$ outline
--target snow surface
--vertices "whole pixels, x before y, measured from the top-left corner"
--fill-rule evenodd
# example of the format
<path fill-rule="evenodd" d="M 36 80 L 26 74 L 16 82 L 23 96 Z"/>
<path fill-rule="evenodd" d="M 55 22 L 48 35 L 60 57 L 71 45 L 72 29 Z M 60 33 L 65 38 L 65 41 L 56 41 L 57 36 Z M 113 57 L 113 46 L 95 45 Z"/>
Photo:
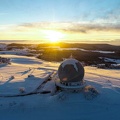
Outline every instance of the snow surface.
<path fill-rule="evenodd" d="M 28 54 L 28 51 L 24 50 L 13 50 L 11 51 L 0 51 L 0 54 L 6 54 L 13 55 L 11 54 L 15 55 L 17 54 L 20 55 L 24 55 Z"/>
<path fill-rule="evenodd" d="M 56 86 L 54 81 L 48 81 L 43 87 L 41 90 L 42 92 L 47 91 L 51 93 L 52 94 L 54 94 L 56 90 Z"/>
<path fill-rule="evenodd" d="M 42 61 L 38 61 L 37 59 L 31 57 L 31 58 L 23 56 L 11 55 L 0 55 L 3 57 L 10 58 L 12 59 L 12 63 L 11 65 L 1 66 L 0 69 L 0 96 L 9 95 L 16 95 L 20 93 L 19 89 L 22 87 L 23 88 L 24 88 L 26 93 L 28 93 L 34 91 L 35 89 L 36 88 L 46 80 L 53 71 L 55 69 L 49 69 L 49 65 L 46 69 L 45 67 L 48 63 L 45 64 L 46 63 Z M 14 78 L 13 79 L 10 77 L 14 76 Z M 44 64 L 44 67 L 43 65 Z"/>
<path fill-rule="evenodd" d="M 44 120 L 99 120 L 120 120 L 120 70 L 99 69 L 95 67 L 91 67 L 87 66 L 89 67 L 85 67 L 85 75 L 84 79 L 88 85 L 92 85 L 94 87 L 98 90 L 100 94 L 95 98 L 91 100 L 89 100 L 85 99 L 83 92 L 79 93 L 61 92 L 54 94 L 56 95 L 46 94 L 37 94 L 25 96 L 13 97 L 0 97 L 0 120 L 39 120 L 37 119 Z M 7 57 L 12 59 L 12 63 L 13 64 L 0 67 L 0 95 L 13 94 L 13 95 L 18 94 L 22 94 L 18 92 L 20 87 L 24 87 L 26 92 L 30 92 L 37 88 L 38 84 L 42 84 L 46 77 L 50 75 L 52 72 L 57 71 L 58 67 L 61 63 L 55 63 L 47 62 L 31 57 L 20 56 L 12 55 L 0 55 L 3 57 Z M 45 89 L 50 90 L 51 88 L 49 87 L 53 86 L 52 89 L 54 88 L 54 81 L 48 81 L 46 84 L 45 82 L 43 87 L 44 91 Z M 14 78 L 10 80 L 11 76 L 14 76 Z M 33 75 L 32 77 L 28 77 L 28 75 Z"/>
<path fill-rule="evenodd" d="M 4 50 L 7 46 L 7 45 L 3 43 L 3 45 L 1 42 L 0 47 L 0 49 Z"/>
<path fill-rule="evenodd" d="M 115 53 L 115 51 L 107 51 L 95 50 L 88 50 L 80 48 L 59 48 L 57 49 L 62 51 L 63 50 L 79 50 L 89 52 L 96 52 L 100 53 L 107 54 Z"/>
<path fill-rule="evenodd" d="M 73 65 L 77 72 L 78 70 L 76 63 L 78 63 L 78 61 L 72 58 L 70 59 L 66 59 L 62 64 L 63 69 L 66 65 Z"/>
<path fill-rule="evenodd" d="M 105 58 L 105 61 L 108 62 L 115 62 L 116 64 L 120 64 L 120 59 L 117 59 Z"/>

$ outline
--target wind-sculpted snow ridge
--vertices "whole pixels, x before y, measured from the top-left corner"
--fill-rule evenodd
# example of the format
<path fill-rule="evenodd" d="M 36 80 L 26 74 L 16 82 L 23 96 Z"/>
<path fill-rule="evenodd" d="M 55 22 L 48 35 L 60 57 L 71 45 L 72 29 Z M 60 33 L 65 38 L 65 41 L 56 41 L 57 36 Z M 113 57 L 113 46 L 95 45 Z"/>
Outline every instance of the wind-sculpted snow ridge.
<path fill-rule="evenodd" d="M 53 92 L 55 86 L 54 82 L 51 77 L 49 80 L 48 77 L 54 72 L 56 72 L 60 63 L 47 62 L 30 57 L 11 55 L 6 55 L 7 57 L 12 59 L 11 64 L 0 68 L 0 95 L 8 95 L 24 94 L 36 90 L 39 86 L 38 92 L 42 92 L 45 94 L 34 94 L 25 96 L 13 97 L 0 97 L 0 120 L 5 120 L 9 119 L 16 120 L 39 120 L 37 119 L 46 120 L 97 120 L 120 120 L 120 113 L 119 115 L 120 107 L 120 70 L 99 69 L 95 67 L 85 67 L 85 75 L 84 79 L 88 87 L 85 89 L 85 93 L 83 92 L 73 93 L 65 91 L 60 91 L 55 93 L 54 95 L 49 92 L 43 92 L 45 91 L 49 91 Z M 99 95 L 93 99 L 90 98 L 86 99 L 85 97 L 89 94 L 89 90 L 94 91 L 95 95 L 99 91 Z M 20 89 L 22 89 L 23 93 L 20 92 Z M 46 77 L 48 81 L 44 81 Z"/>

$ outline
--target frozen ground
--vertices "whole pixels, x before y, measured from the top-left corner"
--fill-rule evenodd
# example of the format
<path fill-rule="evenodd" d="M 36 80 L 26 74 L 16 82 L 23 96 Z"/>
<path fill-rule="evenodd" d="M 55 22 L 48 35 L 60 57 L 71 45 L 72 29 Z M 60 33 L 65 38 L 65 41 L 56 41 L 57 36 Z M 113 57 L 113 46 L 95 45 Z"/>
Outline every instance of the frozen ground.
<path fill-rule="evenodd" d="M 11 59 L 12 64 L 8 65 L 0 66 L 0 120 L 39 120 L 37 119 L 44 120 L 99 120 L 120 120 L 120 70 L 110 70 L 98 69 L 94 67 L 85 67 L 85 80 L 88 85 L 92 85 L 93 86 L 98 90 L 100 94 L 95 98 L 91 100 L 86 100 L 83 94 L 84 93 L 74 93 L 64 92 L 58 93 L 52 96 L 50 95 L 52 94 L 37 94 L 25 96 L 13 97 L 4 97 L 2 96 L 24 94 L 32 92 L 33 91 L 41 84 L 45 81 L 52 72 L 56 71 L 60 63 L 55 63 L 47 62 L 31 57 L 20 56 L 12 55 L 2 55 L 0 56 L 11 58 L 12 60 Z M 20 88 L 24 88 L 24 93 L 20 93 Z M 28 75 L 33 75 L 29 78 Z M 47 81 L 46 86 L 49 84 Z M 14 76 L 14 78 L 11 77 Z"/>

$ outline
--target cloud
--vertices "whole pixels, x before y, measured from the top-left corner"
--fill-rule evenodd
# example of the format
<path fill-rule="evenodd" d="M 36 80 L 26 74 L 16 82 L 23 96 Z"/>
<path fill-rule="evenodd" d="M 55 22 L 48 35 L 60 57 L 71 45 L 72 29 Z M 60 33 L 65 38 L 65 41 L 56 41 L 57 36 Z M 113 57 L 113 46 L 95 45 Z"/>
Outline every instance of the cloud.
<path fill-rule="evenodd" d="M 29 23 L 25 23 L 18 25 L 15 27 L 16 31 L 21 32 L 29 31 L 34 30 L 47 29 L 48 30 L 56 30 L 67 33 L 74 33 L 87 34 L 93 32 L 119 32 L 120 34 L 120 9 L 119 7 L 115 7 L 117 8 L 101 10 L 100 14 L 102 14 L 101 16 L 97 15 L 100 17 L 96 17 L 90 20 L 88 20 L 87 15 L 89 18 L 89 15 L 84 14 L 84 16 L 82 20 L 77 22 L 45 22 Z M 96 13 L 96 10 L 95 12 L 94 10 L 95 14 L 99 14 L 100 13 Z"/>
<path fill-rule="evenodd" d="M 12 30 L 10 29 L 14 29 L 12 28 L 16 26 L 13 24 L 6 24 L 4 25 L 0 25 L 0 32 Z"/>
<path fill-rule="evenodd" d="M 0 25 L 0 34 L 1 40 L 3 35 L 4 39 L 24 39 L 44 39 L 45 35 L 43 34 L 44 30 L 52 30 L 60 32 L 64 34 L 65 36 L 64 40 L 65 39 L 72 40 L 74 39 L 74 41 L 83 40 L 88 40 L 94 41 L 92 40 L 104 41 L 108 41 L 118 39 L 120 38 L 120 24 L 116 23 L 103 23 L 99 24 L 94 22 L 95 23 L 85 22 L 78 22 L 80 23 L 74 22 L 53 22 L 55 23 L 47 22 L 42 22 L 38 23 L 27 23 L 16 25 Z M 18 38 L 13 38 L 16 36 L 18 36 Z"/>
<path fill-rule="evenodd" d="M 79 23 L 68 23 L 70 24 L 66 27 L 65 28 L 61 28 L 61 30 L 65 31 L 63 32 L 76 33 L 80 33 L 87 34 L 93 32 L 119 32 L 120 34 L 120 24 L 110 23 L 99 24 L 95 23 L 83 23 L 85 24 Z"/>
<path fill-rule="evenodd" d="M 86 34 L 88 32 L 84 29 L 78 28 L 70 28 L 64 29 L 64 28 L 60 30 L 64 32 L 75 33 L 82 33 Z"/>
<path fill-rule="evenodd" d="M 91 23 L 89 22 L 47 22 L 29 23 L 25 23 L 17 25 L 2 26 L 2 28 L 11 29 L 16 32 L 26 32 L 37 31 L 35 32 L 42 30 L 53 30 L 62 32 L 70 34 L 88 34 L 96 32 L 113 32 L 120 33 L 120 24 L 119 22 L 117 23 L 112 22 L 114 23 L 97 22 L 99 21 Z"/>
<path fill-rule="evenodd" d="M 48 22 L 43 22 L 39 23 L 26 23 L 16 26 L 15 30 L 20 32 L 21 30 L 21 32 L 33 30 L 33 29 L 40 30 L 54 30 L 63 32 L 76 33 L 86 33 L 86 29 L 85 31 L 84 29 L 80 27 L 81 28 L 75 27 L 78 25 L 76 24 L 70 23 L 60 22 L 56 23 Z"/>

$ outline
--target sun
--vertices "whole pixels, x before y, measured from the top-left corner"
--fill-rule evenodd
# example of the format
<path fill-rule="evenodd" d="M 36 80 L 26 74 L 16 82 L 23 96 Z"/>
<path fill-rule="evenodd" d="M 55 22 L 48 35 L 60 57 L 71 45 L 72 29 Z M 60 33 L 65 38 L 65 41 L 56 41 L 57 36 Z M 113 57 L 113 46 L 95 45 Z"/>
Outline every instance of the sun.
<path fill-rule="evenodd" d="M 58 31 L 51 30 L 48 30 L 44 31 L 44 32 L 47 39 L 48 40 L 53 43 L 58 42 L 64 37 L 64 34 Z"/>

